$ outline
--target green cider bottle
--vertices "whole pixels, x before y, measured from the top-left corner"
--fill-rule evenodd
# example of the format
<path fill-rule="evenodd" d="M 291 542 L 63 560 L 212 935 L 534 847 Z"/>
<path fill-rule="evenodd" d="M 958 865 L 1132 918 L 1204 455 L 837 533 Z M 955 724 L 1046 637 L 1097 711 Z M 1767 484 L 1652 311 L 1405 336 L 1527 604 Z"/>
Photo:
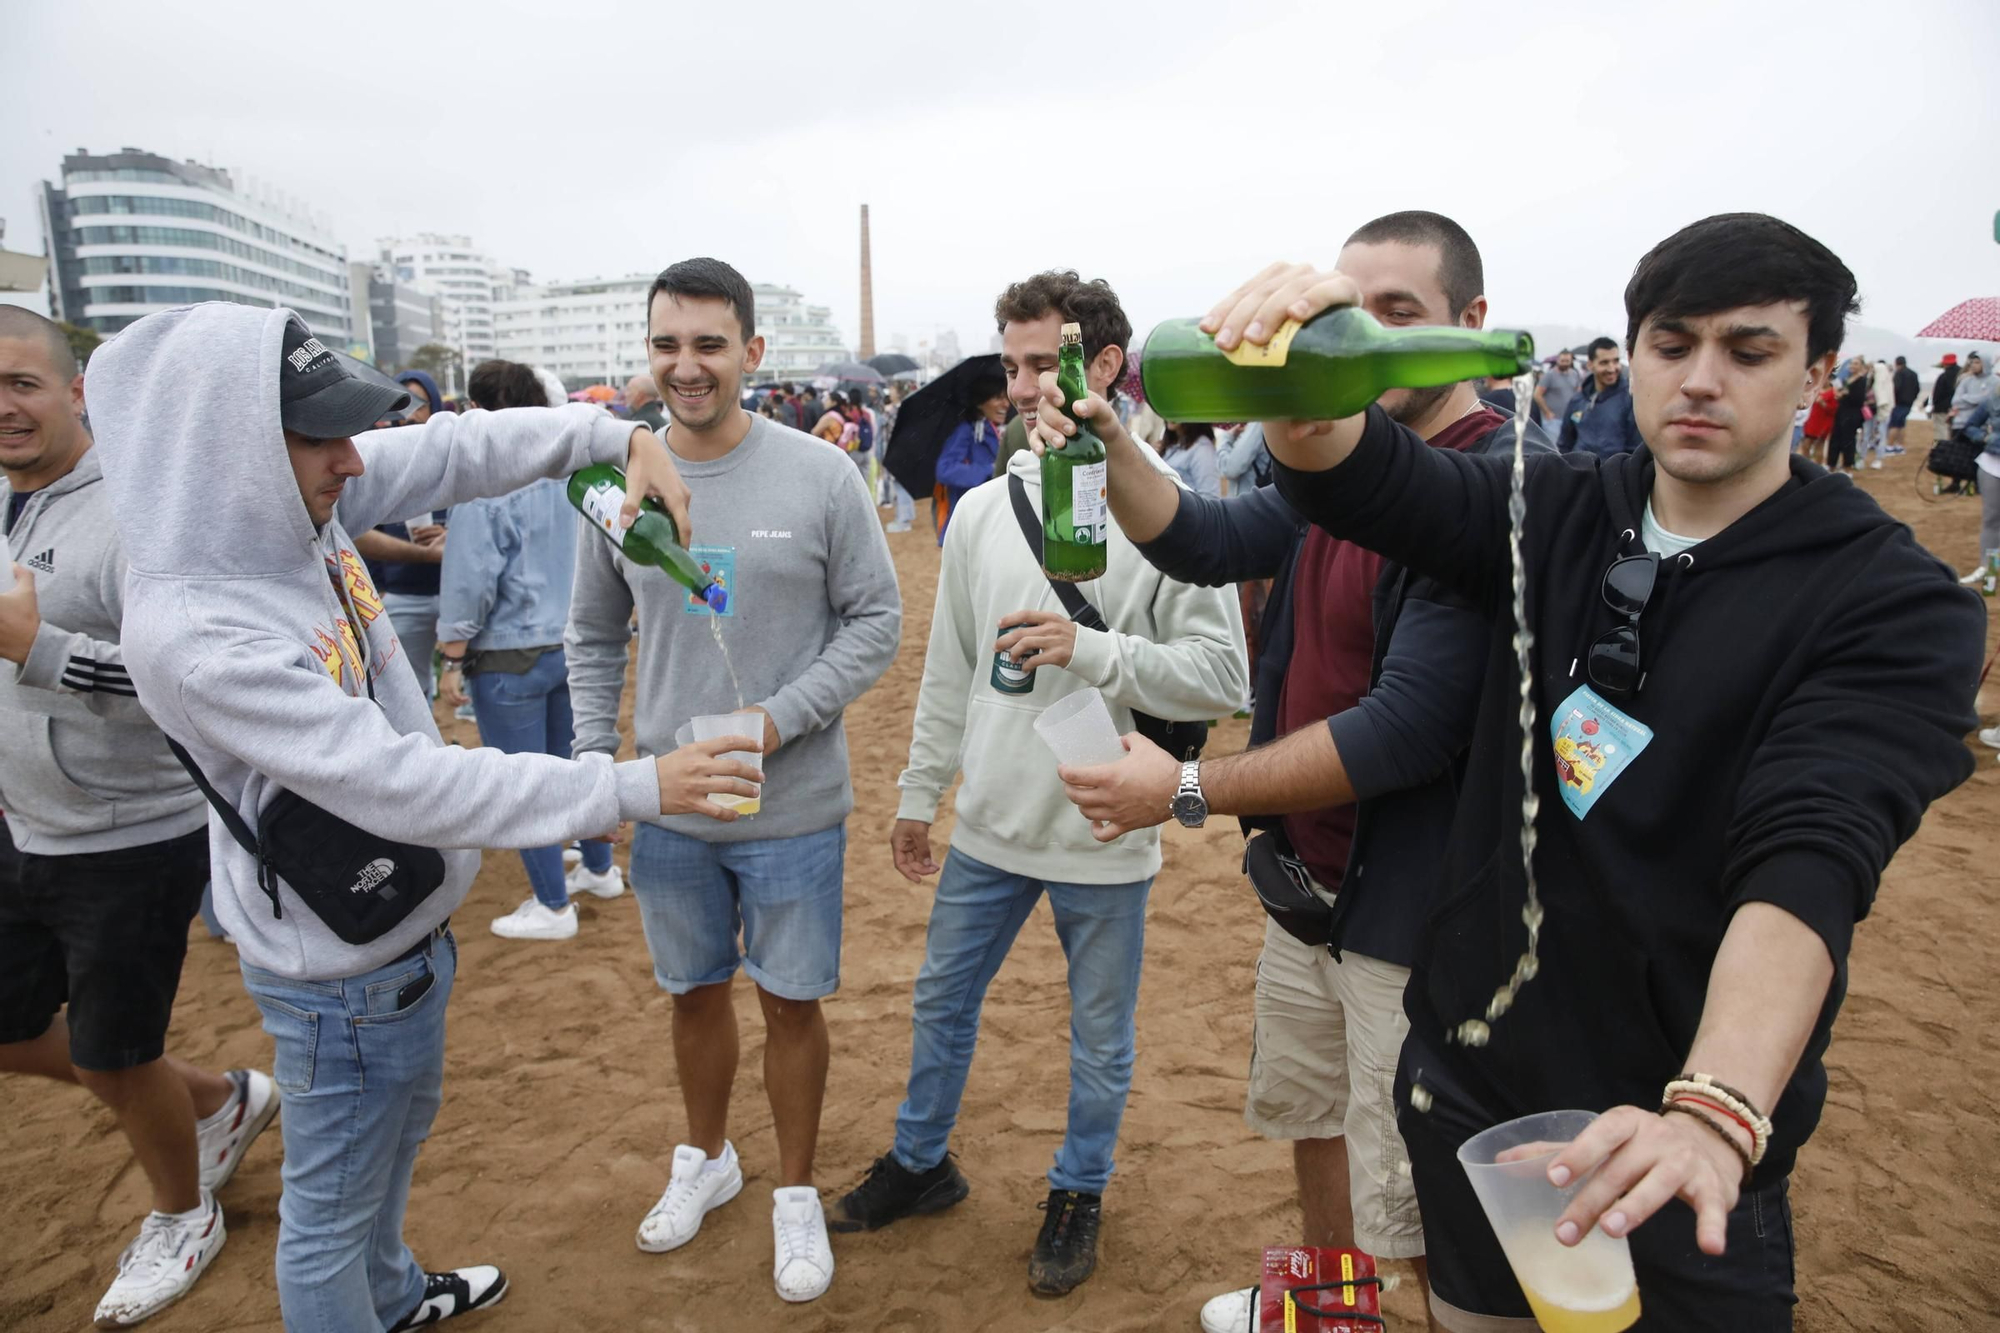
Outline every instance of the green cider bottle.
<path fill-rule="evenodd" d="M 1191 318 L 1160 324 L 1147 338 L 1140 361 L 1144 394 L 1151 409 L 1168 422 L 1218 422 L 1340 419 L 1358 414 L 1390 388 L 1435 388 L 1481 377 L 1523 375 L 1534 363 L 1534 343 L 1529 333 L 1512 330 L 1478 330 L 1455 326 L 1385 327 L 1364 310 L 1341 306 L 1301 325 L 1289 320 L 1264 348 L 1245 343 L 1226 353 Z"/>
<path fill-rule="evenodd" d="M 626 498 L 626 479 L 620 468 L 607 464 L 595 464 L 571 475 L 567 488 L 568 499 L 598 531 L 617 546 L 628 560 L 659 568 L 703 600 L 718 616 L 727 610 L 728 593 L 703 570 L 699 562 L 681 544 L 676 525 L 662 506 L 649 496 L 642 501 L 640 515 L 629 529 L 620 526 L 619 515 Z"/>
<path fill-rule="evenodd" d="M 1084 423 L 1077 421 L 1077 432 L 1059 449 L 1046 449 L 1040 462 L 1044 512 L 1043 567 L 1048 578 L 1068 582 L 1080 582 L 1102 577 L 1106 571 L 1109 515 L 1106 493 L 1106 449 L 1101 439 Z M 1064 412 L 1075 420 L 1070 406 L 1087 394 L 1080 324 L 1070 323 L 1062 325 L 1057 382 Z"/>

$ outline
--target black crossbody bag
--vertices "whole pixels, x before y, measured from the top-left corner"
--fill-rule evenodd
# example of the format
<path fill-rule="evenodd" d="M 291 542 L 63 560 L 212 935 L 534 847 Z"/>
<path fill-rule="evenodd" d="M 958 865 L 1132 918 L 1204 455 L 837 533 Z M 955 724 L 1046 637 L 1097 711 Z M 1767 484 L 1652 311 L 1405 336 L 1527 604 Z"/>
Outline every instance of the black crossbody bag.
<path fill-rule="evenodd" d="M 1199 757 L 1206 743 L 1210 724 L 1205 721 L 1172 722 L 1134 711 L 1134 728 L 1144 737 L 1181 762 Z M 1024 482 L 1010 474 L 1008 482 L 1014 513 L 1039 567 L 1043 556 L 1043 525 L 1027 496 Z M 1071 619 L 1084 628 L 1107 631 L 1109 627 L 1098 610 L 1071 582 L 1047 579 Z"/>
<path fill-rule="evenodd" d="M 284 789 L 263 809 L 254 835 L 236 809 L 221 797 L 185 748 L 168 736 L 168 745 L 234 838 L 258 864 L 258 885 L 270 899 L 274 919 L 283 919 L 278 881 L 288 883 L 306 907 L 345 943 L 367 945 L 398 927 L 444 882 L 445 860 L 437 849 L 396 842 L 371 833 Z M 360 671 L 371 702 L 377 702 L 365 663 Z"/>

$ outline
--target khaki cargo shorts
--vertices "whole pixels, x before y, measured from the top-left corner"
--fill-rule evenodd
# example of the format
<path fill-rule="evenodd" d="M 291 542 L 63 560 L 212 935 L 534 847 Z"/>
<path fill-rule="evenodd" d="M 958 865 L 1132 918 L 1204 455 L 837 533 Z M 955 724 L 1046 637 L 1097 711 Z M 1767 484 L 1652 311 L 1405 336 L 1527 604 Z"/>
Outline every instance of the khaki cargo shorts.
<path fill-rule="evenodd" d="M 1411 970 L 1347 951 L 1337 963 L 1328 949 L 1307 946 L 1269 921 L 1257 972 L 1254 1041 L 1244 1119 L 1254 1131 L 1277 1140 L 1346 1137 L 1356 1246 L 1379 1258 L 1406 1259 L 1424 1255 L 1423 1231 L 1406 1152 L 1396 1126 L 1393 1086 L 1400 1050 L 1409 1026 L 1401 1002 Z"/>

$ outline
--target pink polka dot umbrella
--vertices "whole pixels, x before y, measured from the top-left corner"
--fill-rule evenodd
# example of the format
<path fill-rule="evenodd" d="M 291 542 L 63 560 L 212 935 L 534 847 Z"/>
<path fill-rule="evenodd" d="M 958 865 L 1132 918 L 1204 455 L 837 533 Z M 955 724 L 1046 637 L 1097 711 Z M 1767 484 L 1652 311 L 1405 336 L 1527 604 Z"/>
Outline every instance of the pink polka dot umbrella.
<path fill-rule="evenodd" d="M 1927 338 L 1947 338 L 1991 341 L 2000 340 L 2000 297 L 1971 298 L 1957 305 L 1919 331 L 1916 336 Z"/>

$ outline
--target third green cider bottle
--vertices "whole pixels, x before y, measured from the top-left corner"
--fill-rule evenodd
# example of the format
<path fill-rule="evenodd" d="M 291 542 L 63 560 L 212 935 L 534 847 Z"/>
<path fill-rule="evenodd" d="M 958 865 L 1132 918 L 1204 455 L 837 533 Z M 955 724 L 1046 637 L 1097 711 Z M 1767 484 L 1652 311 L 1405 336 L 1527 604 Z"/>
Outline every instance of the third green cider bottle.
<path fill-rule="evenodd" d="M 1224 353 L 1193 319 L 1171 320 L 1154 329 L 1141 355 L 1141 378 L 1148 406 L 1168 422 L 1218 422 L 1340 419 L 1358 414 L 1389 389 L 1437 387 L 1489 376 L 1517 376 L 1534 365 L 1534 340 L 1524 331 L 1471 329 L 1458 326 L 1384 326 L 1364 310 L 1342 306 L 1303 324 L 1287 321 L 1264 348 L 1246 343 Z"/>
<path fill-rule="evenodd" d="M 1045 449 L 1041 463 L 1044 518 L 1043 569 L 1049 578 L 1069 582 L 1090 581 L 1106 573 L 1109 515 L 1106 494 L 1106 449 L 1100 438 L 1071 412 L 1072 405 L 1087 394 L 1080 324 L 1066 323 L 1061 327 L 1058 378 L 1063 410 L 1078 427 L 1062 448 Z"/>

